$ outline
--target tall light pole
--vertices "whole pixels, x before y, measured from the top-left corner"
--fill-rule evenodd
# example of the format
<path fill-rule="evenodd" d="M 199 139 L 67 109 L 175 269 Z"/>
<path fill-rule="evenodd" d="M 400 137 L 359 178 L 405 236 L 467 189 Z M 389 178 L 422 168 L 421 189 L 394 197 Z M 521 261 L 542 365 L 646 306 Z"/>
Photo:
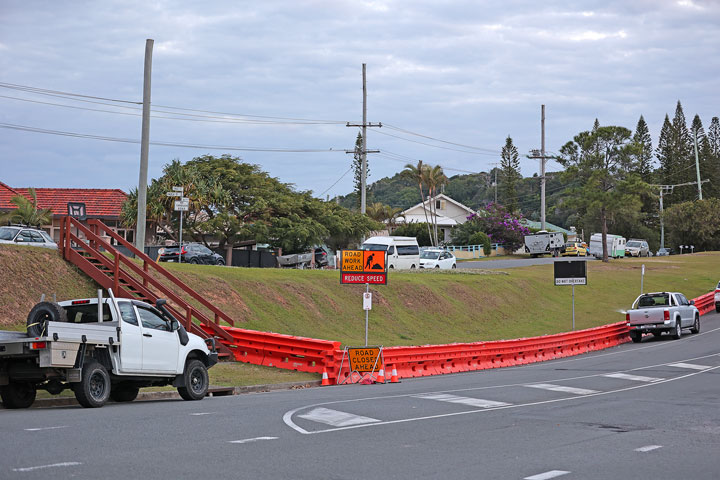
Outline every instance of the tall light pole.
<path fill-rule="evenodd" d="M 149 149 L 150 112 L 151 94 L 151 86 L 152 56 L 154 39 L 147 39 L 145 51 L 143 97 L 141 147 L 140 171 L 139 174 L 136 237 L 136 248 L 144 253 L 145 240 L 147 196 L 148 157 Z"/>

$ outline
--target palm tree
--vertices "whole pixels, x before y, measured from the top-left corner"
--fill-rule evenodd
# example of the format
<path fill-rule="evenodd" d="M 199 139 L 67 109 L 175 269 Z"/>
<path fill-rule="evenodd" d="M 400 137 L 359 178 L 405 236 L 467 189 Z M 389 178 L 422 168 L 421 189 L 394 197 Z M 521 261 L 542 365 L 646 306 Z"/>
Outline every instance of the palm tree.
<path fill-rule="evenodd" d="M 430 205 L 432 220 L 435 247 L 439 245 L 438 236 L 437 213 L 435 202 L 435 198 L 439 187 L 447 183 L 447 178 L 444 173 L 441 166 L 437 165 L 433 167 L 427 166 L 424 173 L 425 179 L 429 189 Z"/>
<path fill-rule="evenodd" d="M 37 205 L 37 197 L 35 189 L 31 188 L 28 191 L 33 200 L 31 200 L 21 195 L 19 195 L 11 198 L 10 202 L 17 206 L 15 210 L 8 212 L 0 217 L 2 222 L 21 223 L 27 225 L 42 226 L 50 223 L 52 219 L 52 211 L 49 209 L 39 209 Z"/>
<path fill-rule="evenodd" d="M 421 201 L 425 215 L 426 221 L 428 228 L 428 233 L 432 244 L 432 234 L 430 228 L 430 223 L 428 219 L 428 215 L 424 205 L 425 201 L 423 190 L 423 184 L 425 177 L 424 173 L 428 166 L 424 166 L 422 160 L 418 160 L 417 167 L 410 164 L 405 164 L 405 169 L 400 174 L 413 181 L 417 181 L 419 189 Z"/>

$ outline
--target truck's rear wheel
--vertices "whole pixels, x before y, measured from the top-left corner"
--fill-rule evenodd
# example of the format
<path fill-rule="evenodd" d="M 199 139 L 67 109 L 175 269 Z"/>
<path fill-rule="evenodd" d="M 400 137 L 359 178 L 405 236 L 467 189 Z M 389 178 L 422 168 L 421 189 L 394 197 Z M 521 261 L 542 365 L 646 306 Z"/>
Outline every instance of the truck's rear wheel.
<path fill-rule="evenodd" d="M 700 332 L 700 326 L 699 315 L 696 314 L 695 317 L 694 324 L 693 322 L 693 327 L 690 329 L 691 333 L 696 334 Z"/>
<path fill-rule="evenodd" d="M 105 367 L 95 360 L 86 360 L 85 364 L 82 370 L 81 382 L 74 384 L 73 389 L 77 400 L 83 407 L 90 408 L 95 408 L 102 407 L 108 400 L 110 396 L 111 388 L 110 378 Z"/>
<path fill-rule="evenodd" d="M 34 384 L 28 383 L 10 383 L 10 384 L 0 387 L 0 397 L 5 408 L 12 409 L 28 408 L 34 403 L 36 396 L 36 388 Z"/>
<path fill-rule="evenodd" d="M 637 343 L 641 342 L 642 338 L 642 336 L 641 332 L 637 331 L 632 331 L 630 332 L 630 336 L 631 340 L 635 343 Z"/>
<path fill-rule="evenodd" d="M 178 392 L 184 400 L 200 400 L 206 396 L 209 384 L 209 378 L 206 366 L 202 361 L 195 359 L 187 362 L 184 374 L 184 387 L 178 387 Z"/>
<path fill-rule="evenodd" d="M 131 385 L 116 385 L 111 388 L 110 397 L 113 401 L 118 402 L 130 402 L 134 401 L 137 397 L 139 392 L 139 387 Z"/>
<path fill-rule="evenodd" d="M 66 312 L 59 304 L 51 302 L 40 302 L 34 306 L 28 315 L 26 323 L 27 327 L 27 335 L 30 337 L 39 337 L 47 335 L 47 326 L 49 321 L 64 322 L 68 321 Z"/>

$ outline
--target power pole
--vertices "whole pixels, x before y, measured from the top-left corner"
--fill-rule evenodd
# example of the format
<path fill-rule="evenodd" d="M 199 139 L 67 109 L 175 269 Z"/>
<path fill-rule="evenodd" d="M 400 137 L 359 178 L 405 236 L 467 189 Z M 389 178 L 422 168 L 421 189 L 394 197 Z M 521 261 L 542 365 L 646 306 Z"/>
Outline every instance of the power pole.
<path fill-rule="evenodd" d="M 544 103 L 541 107 L 541 150 L 538 151 L 537 149 L 531 150 L 531 155 L 527 156 L 527 158 L 536 159 L 540 159 L 541 200 L 541 207 L 540 211 L 541 221 L 541 230 L 546 230 L 546 177 L 545 170 L 547 158 L 545 152 L 545 107 Z"/>
<path fill-rule="evenodd" d="M 345 125 L 348 127 L 361 127 L 362 129 L 361 176 L 361 213 L 366 214 L 366 193 L 367 171 L 367 153 L 375 153 L 380 151 L 367 152 L 367 139 L 366 141 L 367 127 L 382 127 L 382 123 L 373 124 L 367 122 L 367 98 L 366 75 L 366 64 L 363 62 L 362 66 L 363 92 L 363 120 L 361 125 L 348 123 Z M 346 151 L 346 153 L 354 153 L 354 151 L 350 152 Z"/>
<path fill-rule="evenodd" d="M 698 184 L 699 191 L 701 191 L 701 184 L 710 181 L 709 179 L 696 182 L 689 182 L 681 184 L 673 185 L 651 185 L 660 189 L 659 199 L 661 235 L 661 239 L 660 248 L 664 248 L 664 220 L 663 199 L 665 194 L 672 194 L 674 187 L 693 185 Z"/>
<path fill-rule="evenodd" d="M 151 92 L 152 55 L 154 39 L 147 39 L 146 42 L 144 68 L 143 103 L 142 115 L 141 148 L 141 153 L 138 192 L 136 244 L 136 248 L 144 253 L 146 221 L 147 197 L 147 185 L 149 142 L 150 114 Z"/>

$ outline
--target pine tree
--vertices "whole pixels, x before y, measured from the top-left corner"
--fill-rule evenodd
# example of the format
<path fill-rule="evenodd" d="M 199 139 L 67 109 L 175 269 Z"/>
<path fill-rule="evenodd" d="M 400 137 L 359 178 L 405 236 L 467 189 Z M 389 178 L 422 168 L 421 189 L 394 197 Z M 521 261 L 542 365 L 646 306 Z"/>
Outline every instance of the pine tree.
<path fill-rule="evenodd" d="M 669 119 L 669 116 L 666 114 L 660 133 L 658 144 L 655 153 L 660 164 L 659 168 L 661 179 L 661 183 L 668 185 L 671 184 L 670 178 L 672 175 L 672 154 L 670 145 L 672 133 L 672 126 Z"/>
<path fill-rule="evenodd" d="M 506 140 L 506 144 L 502 147 L 501 154 L 502 182 L 502 196 L 503 202 L 509 212 L 515 212 L 518 208 L 518 200 L 516 188 L 518 182 L 522 179 L 519 169 L 519 157 L 517 149 L 513 144 L 512 138 L 509 135 Z"/>
<path fill-rule="evenodd" d="M 672 183 L 677 184 L 692 182 L 696 180 L 694 164 L 693 147 L 692 139 L 688 129 L 681 102 L 678 100 L 674 117 L 672 121 L 672 128 L 671 145 L 673 169 L 674 174 L 671 179 Z M 696 199 L 697 195 L 693 189 L 685 187 L 675 191 L 671 203 L 678 203 Z"/>
<path fill-rule="evenodd" d="M 362 194 L 361 196 L 362 186 L 362 133 L 359 132 L 357 136 L 354 151 L 352 164 L 352 168 L 354 172 L 354 190 L 357 196 L 356 203 L 358 212 L 361 208 Z M 366 163 L 367 173 L 369 177 L 369 167 Z"/>
<path fill-rule="evenodd" d="M 708 130 L 708 141 L 709 147 L 716 161 L 720 161 L 720 120 L 717 116 L 712 118 L 711 123 Z"/>
<path fill-rule="evenodd" d="M 636 172 L 647 182 L 652 169 L 652 159 L 653 153 L 651 136 L 647 125 L 642 115 L 641 115 L 637 124 L 635 133 L 632 140 L 638 145 L 638 152 L 636 156 L 637 166 Z"/>
<path fill-rule="evenodd" d="M 703 198 L 714 197 L 718 196 L 718 181 L 720 181 L 720 171 L 712 151 L 709 140 L 704 131 L 700 117 L 696 114 L 691 125 L 690 134 L 693 145 L 693 160 L 695 153 L 695 140 L 697 143 L 697 153 L 700 172 L 701 180 L 710 180 L 710 182 L 704 183 L 702 187 L 703 194 Z M 697 180 L 697 174 L 694 179 Z"/>

